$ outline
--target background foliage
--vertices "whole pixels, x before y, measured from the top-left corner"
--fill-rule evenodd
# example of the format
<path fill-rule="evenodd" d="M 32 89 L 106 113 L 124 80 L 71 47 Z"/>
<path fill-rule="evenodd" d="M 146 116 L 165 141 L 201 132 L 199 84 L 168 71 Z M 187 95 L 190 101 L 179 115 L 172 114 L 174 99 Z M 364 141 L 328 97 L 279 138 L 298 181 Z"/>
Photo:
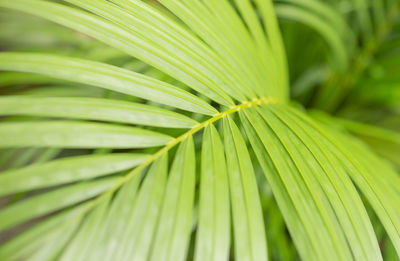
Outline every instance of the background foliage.
<path fill-rule="evenodd" d="M 0 0 L 0 260 L 352 260 L 399 260 L 400 250 L 400 51 L 399 0 L 162 0 L 158 1 L 132 0 Z"/>

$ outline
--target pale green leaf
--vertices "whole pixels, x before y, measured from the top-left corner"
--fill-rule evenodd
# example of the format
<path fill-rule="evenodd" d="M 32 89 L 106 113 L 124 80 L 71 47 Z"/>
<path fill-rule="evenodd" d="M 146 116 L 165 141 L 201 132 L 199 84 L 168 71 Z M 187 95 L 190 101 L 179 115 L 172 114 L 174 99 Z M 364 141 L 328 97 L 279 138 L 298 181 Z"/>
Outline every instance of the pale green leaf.
<path fill-rule="evenodd" d="M 110 195 L 108 195 L 96 206 L 97 207 L 88 214 L 87 214 L 81 225 L 79 230 L 74 236 L 71 241 L 65 249 L 59 259 L 60 260 L 87 260 L 87 255 L 91 253 L 92 247 L 96 241 L 98 233 L 102 231 L 101 227 L 101 223 L 106 216 L 110 201 Z"/>
<path fill-rule="evenodd" d="M 107 178 L 96 181 L 89 182 L 68 186 L 35 196 L 20 202 L 8 206 L 2 209 L 0 213 L 0 231 L 2 231 L 13 226 L 33 218 L 39 217 L 52 212 L 69 206 L 91 198 L 108 189 L 116 183 L 117 178 Z"/>
<path fill-rule="evenodd" d="M 93 155 L 73 157 L 56 160 L 46 163 L 34 165 L 19 169 L 6 171 L 0 175 L 0 196 L 19 192 L 32 190 L 74 182 L 82 180 L 90 179 L 129 169 L 143 162 L 147 157 L 147 155 L 142 154 L 120 153 L 122 154 Z"/>
<path fill-rule="evenodd" d="M 88 209 L 88 204 L 85 203 L 78 206 L 54 215 L 22 232 L 10 241 L 7 242 L 0 247 L 0 259 L 5 260 L 20 260 L 30 256 L 33 252 L 46 246 L 49 242 L 53 240 L 57 241 L 52 235 L 51 231 L 63 231 L 65 234 L 70 229 L 69 225 L 73 226 L 75 222 L 80 222 L 82 214 Z"/>
<path fill-rule="evenodd" d="M 207 50 L 204 50 L 204 45 L 186 31 L 182 25 L 175 23 L 162 13 L 153 8 L 149 5 L 142 1 L 128 1 L 114 0 L 113 2 L 120 4 L 126 8 L 120 8 L 116 5 L 105 1 L 87 0 L 67 0 L 67 1 L 108 19 L 116 24 L 129 24 L 129 26 L 124 28 L 131 33 L 131 36 L 138 45 L 143 41 L 146 45 L 146 50 L 152 50 L 160 57 L 174 65 L 179 69 L 183 71 L 188 71 L 188 74 L 199 81 L 192 81 L 190 86 L 201 93 L 217 101 L 233 103 L 229 96 L 242 100 L 244 96 L 231 89 L 232 84 L 237 85 L 227 74 L 223 69 L 224 67 L 219 64 L 215 65 L 216 59 L 210 59 L 209 55 L 215 56 Z M 161 71 L 164 68 L 159 67 Z M 148 63 L 154 62 L 153 60 Z"/>
<path fill-rule="evenodd" d="M 116 122 L 160 127 L 179 128 L 188 128 L 193 127 L 197 122 L 183 115 L 153 106 L 116 100 L 89 98 L 82 98 L 76 97 L 72 98 L 56 97 L 40 97 L 7 96 L 5 97 L 0 97 L 0 115 L 27 115 L 45 117 L 54 117 L 74 119 L 94 120 Z"/>
<path fill-rule="evenodd" d="M 292 186 L 290 191 L 286 186 L 286 183 L 284 179 L 280 177 L 279 169 L 275 165 L 273 158 L 268 154 L 273 153 L 279 153 L 278 149 L 266 132 L 271 132 L 271 130 L 262 125 L 263 122 L 251 116 L 251 122 L 246 118 L 250 116 L 241 112 L 240 114 L 242 122 L 252 147 L 255 152 L 266 177 L 269 183 L 280 210 L 290 232 L 296 246 L 300 254 L 304 259 L 311 260 L 319 260 L 320 250 L 315 247 L 314 237 L 311 236 L 311 232 L 303 216 L 307 213 L 304 213 L 299 205 L 302 201 L 298 201 L 298 196 L 292 197 L 294 191 L 297 195 L 299 193 L 297 188 Z M 294 187 L 296 190 L 292 191 Z"/>
<path fill-rule="evenodd" d="M 195 156 L 193 140 L 190 135 L 179 147 L 169 174 L 167 185 L 161 212 L 159 219 L 159 223 L 156 232 L 152 250 L 149 260 L 159 261 L 160 260 L 181 261 L 185 260 L 189 245 L 189 241 L 192 225 L 192 218 L 195 183 Z"/>
<path fill-rule="evenodd" d="M 136 57 L 171 75 L 175 78 L 185 83 L 200 92 L 201 92 L 220 103 L 229 106 L 234 102 L 225 94 L 217 93 L 203 83 L 206 79 L 200 76 L 201 72 L 193 69 L 182 61 L 179 60 L 169 53 L 162 50 L 165 49 L 156 43 L 150 42 L 143 33 L 135 32 L 124 26 L 121 26 L 103 18 L 81 10 L 57 3 L 39 0 L 32 1 L 28 0 L 18 0 L 11 2 L 7 0 L 0 0 L 0 6 L 17 10 L 36 15 L 74 29 L 98 39 L 118 49 Z"/>
<path fill-rule="evenodd" d="M 320 133 L 326 137 L 333 144 L 324 143 L 330 150 L 335 151 L 338 159 L 345 167 L 348 174 L 366 197 L 380 219 L 392 241 L 398 253 L 400 253 L 400 209 L 398 203 L 400 200 L 400 192 L 398 188 L 400 185 L 400 179 L 398 175 L 385 164 L 375 156 L 369 152 L 367 148 L 339 132 L 332 130 L 323 129 L 312 121 L 302 115 L 295 110 L 291 111 L 300 118 L 297 119 L 298 124 L 308 124 L 315 127 L 314 128 Z M 346 143 L 346 147 L 341 145 Z"/>
<path fill-rule="evenodd" d="M 247 110 L 246 116 L 253 126 L 262 143 L 269 155 L 271 161 L 264 164 L 269 168 L 274 170 L 271 174 L 268 169 L 263 170 L 271 184 L 277 184 L 272 187 L 274 193 L 282 193 L 282 189 L 274 186 L 281 186 L 279 183 L 282 182 L 286 189 L 289 197 L 282 195 L 286 198 L 277 198 L 279 206 L 284 207 L 280 204 L 285 204 L 284 208 L 292 213 L 284 214 L 284 218 L 290 218 L 288 225 L 290 229 L 298 230 L 303 229 L 302 233 L 293 233 L 297 247 L 302 255 L 307 259 L 314 260 L 318 260 L 330 258 L 339 259 L 351 259 L 351 254 L 348 247 L 342 245 L 340 238 L 344 240 L 342 232 L 337 234 L 334 228 L 338 228 L 336 221 L 328 218 L 333 212 L 325 207 L 320 201 L 326 201 L 326 198 L 316 198 L 315 193 L 320 192 L 319 184 L 313 184 L 307 183 L 303 178 L 296 164 L 291 156 L 293 152 L 288 150 L 281 142 L 277 135 L 255 111 Z M 307 236 L 309 244 L 305 246 L 303 242 L 296 241 L 297 236 Z M 294 205 L 294 209 L 289 209 L 289 198 Z M 293 219 L 290 217 L 297 212 L 300 218 Z M 278 174 L 280 181 L 274 176 Z M 310 184 L 314 186 L 309 188 Z M 343 249 L 334 247 L 340 247 Z"/>
<path fill-rule="evenodd" d="M 141 175 L 136 175 L 128 181 L 111 199 L 110 193 L 106 196 L 90 215 L 87 220 L 82 226 L 80 232 L 64 254 L 61 260 L 97 260 L 101 259 L 106 260 L 112 260 L 112 250 L 119 245 L 120 240 L 120 233 L 126 230 L 126 224 L 130 219 L 133 207 L 134 207 L 139 185 L 141 179 Z"/>
<path fill-rule="evenodd" d="M 187 110 L 211 115 L 215 113 L 215 109 L 200 99 L 189 93 L 179 88 L 147 76 L 114 66 L 102 63 L 80 59 L 47 54 L 21 53 L 4 52 L 0 54 L 0 69 L 34 73 L 45 75 L 56 78 L 99 87 L 134 96 L 160 103 Z"/>
<path fill-rule="evenodd" d="M 267 260 L 267 245 L 262 212 L 255 176 L 251 160 L 241 133 L 235 123 L 227 116 L 224 120 L 225 152 L 226 152 L 229 182 L 229 186 L 231 195 L 235 248 L 235 256 L 237 260 Z"/>
<path fill-rule="evenodd" d="M 216 129 L 212 124 L 205 128 L 203 136 L 201 166 L 200 191 L 198 226 L 196 241 L 195 260 L 201 261 L 204 260 L 227 260 L 229 254 L 230 232 L 229 188 L 223 146 L 219 135 Z"/>
<path fill-rule="evenodd" d="M 121 244 L 109 254 L 115 253 L 114 258 L 118 260 L 147 260 L 151 252 L 152 241 L 154 233 L 156 230 L 159 219 L 164 194 L 168 168 L 167 155 L 165 154 L 160 159 L 153 163 L 147 173 L 142 186 L 139 192 L 130 218 L 126 225 L 125 230 L 122 234 L 121 239 Z"/>
<path fill-rule="evenodd" d="M 269 87 L 273 85 L 272 83 L 266 84 L 266 81 L 273 81 L 274 77 L 269 70 L 263 71 L 272 77 L 263 77 L 262 70 L 260 70 L 262 56 L 257 55 L 255 44 L 246 28 L 244 24 L 231 4 L 225 0 L 202 1 L 188 0 L 184 1 L 162 0 L 160 2 L 178 17 L 207 43 L 212 49 L 216 51 L 223 61 L 233 67 L 233 72 L 230 77 L 240 77 L 238 80 L 242 93 L 245 89 L 245 94 L 250 98 L 254 98 L 256 93 L 262 90 L 266 92 L 271 91 Z M 267 88 L 262 88 L 267 85 Z"/>
<path fill-rule="evenodd" d="M 25 147 L 29 146 L 36 147 L 51 147 L 74 148 L 139 148 L 159 146 L 168 143 L 172 138 L 164 134 L 138 128 L 99 123 L 95 123 L 68 121 L 33 121 L 31 122 L 20 122 L 4 123 L 0 124 L 0 147 Z"/>
<path fill-rule="evenodd" d="M 304 144 L 308 151 L 300 151 L 298 165 L 303 162 L 308 163 L 314 177 L 316 177 L 329 201 L 337 217 L 351 249 L 356 259 L 365 260 L 380 260 L 381 256 L 378 244 L 371 223 L 357 192 L 347 174 L 345 169 L 333 154 L 328 151 L 324 151 L 325 147 L 319 146 L 323 141 L 324 137 L 317 135 L 309 135 L 313 131 L 308 128 L 301 127 L 291 120 L 290 115 L 283 106 L 268 106 L 274 114 L 264 109 L 260 109 L 264 118 L 273 121 L 275 117 L 289 128 L 301 143 L 294 143 L 295 137 L 290 140 L 299 148 Z"/>

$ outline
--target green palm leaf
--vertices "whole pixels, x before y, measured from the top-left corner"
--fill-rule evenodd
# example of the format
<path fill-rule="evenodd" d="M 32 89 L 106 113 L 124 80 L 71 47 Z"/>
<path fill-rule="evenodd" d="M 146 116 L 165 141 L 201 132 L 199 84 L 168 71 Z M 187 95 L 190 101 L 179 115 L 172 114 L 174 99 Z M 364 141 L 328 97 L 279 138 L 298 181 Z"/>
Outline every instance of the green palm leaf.
<path fill-rule="evenodd" d="M 210 124 L 204 131 L 203 138 L 201 166 L 200 196 L 199 203 L 199 221 L 196 242 L 196 260 L 226 260 L 229 254 L 230 232 L 230 211 L 228 179 L 222 141 L 214 125 Z"/>
<path fill-rule="evenodd" d="M 78 122 L 70 121 L 33 121 L 31 122 L 11 122 L 3 123 L 0 127 L 0 134 L 3 139 L 0 142 L 0 147 L 23 147 L 27 146 L 38 147 L 86 148 L 100 148 L 104 147 L 119 148 L 143 148 L 164 145 L 171 141 L 172 137 L 159 133 L 138 128 L 112 125 L 101 123 Z"/>
<path fill-rule="evenodd" d="M 157 80 L 119 68 L 105 64 L 77 59 L 67 58 L 55 56 L 47 56 L 35 54 L 1 53 L 1 57 L 0 68 L 4 70 L 10 70 L 35 73 L 38 73 L 65 80 L 70 80 L 79 83 L 96 86 L 154 101 L 184 109 L 193 110 L 196 112 L 211 114 L 215 113 L 215 109 L 203 101 L 188 93 L 180 89 Z"/>
<path fill-rule="evenodd" d="M 0 56 L 0 260 L 201 260 L 390 260 L 395 252 L 400 256 L 400 179 L 396 154 L 399 144 L 398 97 L 393 87 L 397 82 L 391 63 L 399 61 L 397 52 L 399 3 L 391 0 L 345 0 L 340 3 L 329 0 L 234 0 L 158 0 L 67 0 L 63 2 L 42 0 L 0 0 L 0 7 L 13 10 L 22 17 L 0 14 L 8 19 L 7 26 L 16 25 L 15 30 L 6 28 L 4 50 Z M 388 115 L 384 121 L 367 110 L 373 105 Z M 31 31 L 26 43 L 12 38 Z M 39 31 L 50 40 L 43 44 L 35 38 Z M 382 83 L 379 90 L 374 86 L 374 82 Z"/>

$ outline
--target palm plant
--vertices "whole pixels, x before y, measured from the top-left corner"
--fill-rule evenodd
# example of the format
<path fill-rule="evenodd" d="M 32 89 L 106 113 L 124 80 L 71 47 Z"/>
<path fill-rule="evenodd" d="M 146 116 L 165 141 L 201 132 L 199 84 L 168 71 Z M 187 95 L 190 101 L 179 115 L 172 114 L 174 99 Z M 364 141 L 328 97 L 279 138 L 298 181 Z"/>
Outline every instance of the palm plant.
<path fill-rule="evenodd" d="M 0 0 L 1 13 L 0 92 L 0 200 L 0 260 L 268 260 L 396 260 L 400 254 L 400 168 L 399 77 L 399 2 L 395 0 L 204 0 L 64 0 Z"/>

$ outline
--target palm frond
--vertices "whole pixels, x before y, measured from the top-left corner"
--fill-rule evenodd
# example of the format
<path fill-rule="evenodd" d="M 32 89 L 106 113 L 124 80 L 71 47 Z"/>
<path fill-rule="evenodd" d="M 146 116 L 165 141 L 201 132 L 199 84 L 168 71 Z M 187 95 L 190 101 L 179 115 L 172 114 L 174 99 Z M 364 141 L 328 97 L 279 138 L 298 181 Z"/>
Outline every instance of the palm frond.
<path fill-rule="evenodd" d="M 38 52 L 12 41 L 17 47 L 0 53 L 0 100 L 0 196 L 4 202 L 0 212 L 0 234 L 16 234 L 0 246 L 0 260 L 266 260 L 276 258 L 276 248 L 294 251 L 277 256 L 296 259 L 295 247 L 300 258 L 306 260 L 381 260 L 389 255 L 379 245 L 389 238 L 400 257 L 400 177 L 393 166 L 375 154 L 380 149 L 366 146 L 358 137 L 367 136 L 387 141 L 387 151 L 393 152 L 399 144 L 399 135 L 395 131 L 350 120 L 352 96 L 358 104 L 368 100 L 356 86 L 373 63 L 369 61 L 385 44 L 396 41 L 386 39 L 398 14 L 399 5 L 394 1 L 345 0 L 340 6 L 336 1 L 250 0 L 161 0 L 156 2 L 136 0 L 67 0 L 63 2 L 40 0 L 0 0 L 0 7 L 44 18 L 39 24 L 56 40 L 62 29 L 53 23 L 72 29 L 70 39 L 64 43 L 73 45 L 76 51 L 64 51 L 49 43 L 42 48 L 54 48 L 54 52 Z M 331 112 L 332 118 L 318 113 L 307 114 L 306 106 Z M 289 103 L 290 91 L 302 102 L 303 108 Z M 382 103 L 396 107 L 399 99 L 382 98 Z M 314 45 L 301 44 L 300 35 L 304 33 Z M 291 50 L 311 60 L 294 59 Z M 386 232 L 375 233 L 374 229 L 382 226 Z M 74 32 L 88 37 L 83 41 Z"/>

